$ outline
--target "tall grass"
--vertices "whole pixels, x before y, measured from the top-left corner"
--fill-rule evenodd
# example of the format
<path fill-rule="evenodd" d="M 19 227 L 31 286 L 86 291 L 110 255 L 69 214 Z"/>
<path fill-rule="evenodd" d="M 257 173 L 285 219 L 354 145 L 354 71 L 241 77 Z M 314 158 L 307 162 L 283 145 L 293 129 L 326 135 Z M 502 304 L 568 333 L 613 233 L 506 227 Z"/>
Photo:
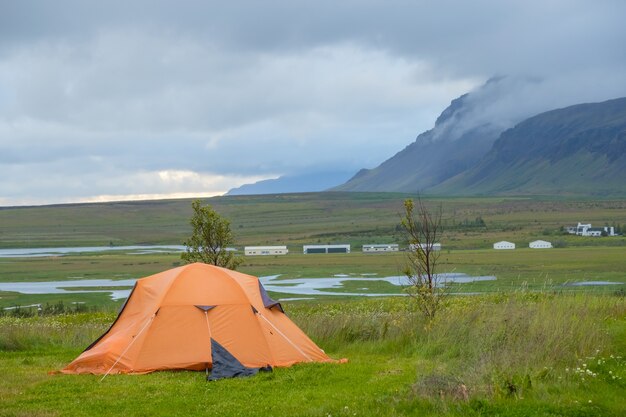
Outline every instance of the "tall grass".
<path fill-rule="evenodd" d="M 626 300 L 622 295 L 518 293 L 456 297 L 448 298 L 446 306 L 434 320 L 426 320 L 409 298 L 387 298 L 293 304 L 286 306 L 288 315 L 314 340 L 333 357 L 349 357 L 351 365 L 323 369 L 333 378 L 336 390 L 348 396 L 352 384 L 365 384 L 369 381 L 393 380 L 395 385 L 389 389 L 385 401 L 377 406 L 379 412 L 393 408 L 400 414 L 415 414 L 414 410 L 422 410 L 419 415 L 507 415 L 497 411 L 511 406 L 513 401 L 523 400 L 519 407 L 529 407 L 531 415 L 539 408 L 546 410 L 545 415 L 598 415 L 617 415 L 626 410 L 620 398 L 626 387 L 626 361 L 623 357 L 626 346 Z M 8 351 L 5 367 L 8 371 L 31 362 L 12 365 L 10 360 L 59 352 L 53 362 L 57 366 L 88 345 L 106 330 L 115 317 L 115 313 L 79 313 L 30 318 L 0 317 L 0 353 Z M 298 374 L 303 380 L 294 381 L 303 390 L 313 389 L 304 382 L 320 372 L 318 367 L 297 367 L 290 373 L 280 373 L 281 378 L 293 378 Z M 582 414 L 575 402 L 588 393 L 594 405 Z M 370 404 L 379 404 L 373 390 L 364 401 Z M 337 404 L 354 404 L 337 394 Z M 348 368 L 359 374 L 347 376 Z M 154 379 L 140 379 L 148 384 Z"/>
<path fill-rule="evenodd" d="M 567 367 L 575 368 L 581 358 L 590 357 L 600 354 L 619 354 L 626 342 L 607 329 L 615 322 L 619 322 L 623 329 L 626 316 L 626 303 L 624 297 L 607 295 L 573 294 L 563 295 L 532 293 L 513 293 L 487 296 L 451 298 L 442 313 L 432 321 L 426 320 L 411 304 L 411 300 L 403 299 L 368 300 L 351 303 L 298 307 L 292 315 L 305 331 L 323 346 L 342 351 L 347 346 L 360 351 L 371 349 L 402 355 L 414 355 L 417 359 L 415 393 L 427 396 L 449 394 L 455 397 L 462 389 L 461 397 L 474 396 L 488 397 L 521 396 L 539 381 L 562 374 Z"/>
<path fill-rule="evenodd" d="M 23 351 L 56 348 L 65 348 L 74 349 L 87 346 L 103 333 L 108 328 L 115 318 L 115 314 L 109 313 L 80 313 L 76 314 L 65 314 L 53 316 L 35 317 L 16 317 L 10 316 L 0 317 L 0 351 Z"/>

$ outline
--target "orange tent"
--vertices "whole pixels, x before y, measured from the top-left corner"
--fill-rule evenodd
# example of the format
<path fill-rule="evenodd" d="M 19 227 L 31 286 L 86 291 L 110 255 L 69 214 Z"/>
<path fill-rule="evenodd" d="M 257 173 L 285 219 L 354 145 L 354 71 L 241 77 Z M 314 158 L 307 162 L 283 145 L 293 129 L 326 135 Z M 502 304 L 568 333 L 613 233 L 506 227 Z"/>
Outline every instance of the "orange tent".
<path fill-rule="evenodd" d="M 127 301 L 110 329 L 85 350 L 82 354 L 60 372 L 68 374 L 148 373 L 153 371 L 179 369 L 198 370 L 212 369 L 215 376 L 218 364 L 221 370 L 234 366 L 238 371 L 226 371 L 226 376 L 245 375 L 267 366 L 285 367 L 300 362 L 326 362 L 333 361 L 286 316 L 280 304 L 269 298 L 258 278 L 212 265 L 194 263 L 166 271 L 138 280 Z"/>

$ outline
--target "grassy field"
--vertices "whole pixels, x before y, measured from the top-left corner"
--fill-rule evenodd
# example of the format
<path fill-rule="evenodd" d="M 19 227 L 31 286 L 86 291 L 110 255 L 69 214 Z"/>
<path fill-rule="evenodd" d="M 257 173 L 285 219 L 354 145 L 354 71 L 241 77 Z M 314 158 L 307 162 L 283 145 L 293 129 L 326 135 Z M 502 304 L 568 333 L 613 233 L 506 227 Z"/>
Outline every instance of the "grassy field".
<path fill-rule="evenodd" d="M 231 220 L 237 245 L 287 244 L 292 251 L 301 250 L 301 244 L 326 243 L 351 243 L 355 248 L 368 243 L 391 242 L 404 243 L 399 224 L 404 199 L 412 195 L 389 193 L 305 193 L 262 196 L 243 196 L 217 197 L 205 200 L 221 214 Z M 153 201 L 63 205 L 36 207 L 0 208 L 0 248 L 72 246 L 98 246 L 140 244 L 180 244 L 190 233 L 191 200 Z M 565 245 L 576 246 L 603 245 L 626 246 L 624 237 L 600 240 L 562 235 L 559 230 L 563 226 L 574 225 L 578 222 L 590 222 L 595 225 L 613 224 L 626 225 L 626 200 L 578 200 L 556 199 L 486 197 L 482 198 L 429 198 L 424 200 L 430 208 L 442 206 L 446 228 L 445 247 L 452 249 L 489 249 L 494 241 L 506 239 L 526 248 L 531 239 L 561 240 Z M 485 225 L 476 222 L 476 218 L 481 218 Z"/>
<path fill-rule="evenodd" d="M 486 293 L 531 290 L 561 292 L 586 291 L 611 293 L 626 290 L 624 247 L 569 247 L 561 249 L 542 250 L 522 249 L 511 251 L 496 251 L 492 249 L 474 250 L 444 250 L 441 255 L 439 272 L 457 272 L 477 276 L 496 276 L 497 280 L 460 284 L 450 284 L 450 291 L 454 293 Z M 13 258 L 0 260 L 0 282 L 70 281 L 80 279 L 111 279 L 116 280 L 144 277 L 180 265 L 179 254 L 130 255 L 110 253 L 43 258 Z M 257 276 L 280 275 L 280 279 L 299 278 L 322 278 L 342 274 L 369 277 L 401 276 L 406 254 L 402 253 L 368 254 L 358 252 L 349 254 L 314 255 L 292 254 L 285 256 L 257 257 L 247 257 L 238 270 Z M 68 294 L 27 294 L 0 292 L 0 307 L 64 302 L 68 305 L 79 302 L 87 306 L 119 305 L 121 301 L 111 301 L 107 293 L 81 292 L 81 288 L 68 288 L 72 292 Z M 403 287 L 383 282 L 368 282 L 364 280 L 347 284 L 337 292 L 351 292 L 367 286 L 367 292 L 376 293 L 403 294 Z M 605 281 L 623 283 L 618 285 L 586 287 L 569 285 L 580 281 Z M 272 293 L 277 298 L 292 297 L 290 293 Z"/>
<path fill-rule="evenodd" d="M 626 238 L 583 238 L 561 234 L 560 227 L 582 222 L 626 225 L 626 202 L 527 198 L 442 198 L 425 200 L 430 207 L 442 206 L 446 227 L 439 272 L 459 272 L 474 276 L 495 275 L 497 280 L 449 286 L 452 293 L 482 293 L 478 295 L 448 297 L 444 308 L 434 321 L 424 321 L 409 297 L 360 298 L 343 295 L 366 287 L 373 293 L 401 294 L 402 288 L 389 283 L 366 281 L 366 277 L 399 276 L 405 261 L 405 253 L 362 254 L 359 246 L 365 243 L 404 242 L 398 226 L 402 202 L 408 195 L 376 193 L 312 193 L 265 196 L 215 198 L 206 200 L 231 221 L 238 245 L 287 244 L 291 252 L 288 256 L 247 257 L 239 270 L 257 276 L 281 275 L 279 279 L 331 277 L 340 273 L 361 278 L 314 300 L 283 302 L 290 317 L 333 357 L 350 359 L 347 364 L 303 364 L 250 378 L 206 383 L 203 374 L 190 372 L 162 372 L 140 376 L 111 376 L 100 382 L 98 377 L 48 374 L 68 363 L 112 324 L 122 300 L 112 301 L 108 292 L 88 292 L 86 288 L 69 288 L 67 294 L 24 294 L 0 291 L 0 308 L 43 304 L 41 313 L 35 308 L 4 310 L 0 323 L 0 416 L 196 415 L 253 416 L 262 414 L 304 416 L 626 416 L 626 359 L 626 260 Z M 189 233 L 190 200 L 159 201 L 16 208 L 0 208 L 0 248 L 150 244 L 180 244 Z M 22 282 L 89 279 L 136 279 L 180 265 L 178 253 L 134 255 L 116 252 L 36 258 L 0 258 L 0 282 Z M 302 243 L 352 243 L 352 254 L 302 255 Z M 560 249 L 528 250 L 527 243 L 537 238 L 559 243 Z M 603 287 L 576 287 L 568 284 L 582 281 L 615 281 L 623 284 Z M 518 243 L 515 251 L 494 251 L 490 245 L 500 239 Z M 270 293 L 274 298 L 291 297 L 290 293 Z"/>
<path fill-rule="evenodd" d="M 453 298 L 434 321 L 428 322 L 415 313 L 409 299 L 397 298 L 357 301 L 301 303 L 287 305 L 287 312 L 311 337 L 333 357 L 350 359 L 347 364 L 303 364 L 250 378 L 206 383 L 202 372 L 160 372 L 148 375 L 99 377 L 86 375 L 74 376 L 48 374 L 68 363 L 109 325 L 115 313 L 93 313 L 31 318 L 0 317 L 0 416 L 98 416 L 102 415 L 173 416 L 201 415 L 240 416 L 274 415 L 311 416 L 623 416 L 626 412 L 623 394 L 626 389 L 626 307 L 623 297 L 581 294 L 517 293 L 476 297 Z"/>

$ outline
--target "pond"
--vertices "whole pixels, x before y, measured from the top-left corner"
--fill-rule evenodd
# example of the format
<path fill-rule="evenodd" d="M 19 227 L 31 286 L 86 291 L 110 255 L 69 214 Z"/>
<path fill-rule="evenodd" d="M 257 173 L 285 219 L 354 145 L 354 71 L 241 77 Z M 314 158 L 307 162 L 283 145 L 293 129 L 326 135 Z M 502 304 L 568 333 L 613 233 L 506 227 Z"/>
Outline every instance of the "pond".
<path fill-rule="evenodd" d="M 110 293 L 112 300 L 127 298 L 137 279 L 116 280 L 104 279 L 80 279 L 78 280 L 56 281 L 34 282 L 4 282 L 0 283 L 0 291 L 16 292 L 24 294 L 62 294 L 84 292 Z M 128 289 L 104 289 L 101 287 L 131 287 Z M 94 287 L 94 290 L 86 289 L 82 289 L 86 287 Z M 80 290 L 71 290 L 71 288 L 80 288 Z"/>
<path fill-rule="evenodd" d="M 313 278 L 279 279 L 280 275 L 267 276 L 259 278 L 267 290 L 276 293 L 303 295 L 328 295 L 351 296 L 387 296 L 400 294 L 382 294 L 364 291 L 360 292 L 341 292 L 331 291 L 343 288 L 343 282 L 354 281 L 365 282 L 384 281 L 397 286 L 409 285 L 405 276 L 373 277 L 369 274 L 364 274 L 359 276 L 343 274 L 338 274 L 339 276 L 328 278 Z M 33 282 L 0 282 L 0 291 L 16 292 L 26 294 L 55 294 L 85 292 L 109 293 L 113 300 L 127 298 L 137 279 L 112 280 L 108 279 L 78 279 L 76 280 Z M 496 276 L 480 276 L 474 277 L 459 273 L 439 274 L 440 283 L 466 283 L 480 281 L 495 280 Z M 119 287 L 130 287 L 127 289 L 119 289 Z M 106 289 L 106 287 L 115 287 L 115 289 Z M 87 289 L 93 286 L 93 290 Z"/>
<path fill-rule="evenodd" d="M 399 294 L 386 294 L 367 292 L 347 292 L 325 291 L 326 290 L 335 290 L 343 288 L 345 282 L 354 281 L 363 282 L 384 281 L 399 287 L 410 285 L 406 276 L 372 277 L 371 274 L 363 274 L 358 276 L 343 274 L 338 274 L 330 278 L 308 278 L 286 279 L 278 279 L 279 275 L 264 277 L 259 277 L 267 291 L 279 293 L 285 293 L 299 295 L 328 295 L 351 296 L 378 296 L 401 295 Z M 468 283 L 482 281 L 489 281 L 496 280 L 496 276 L 471 276 L 461 273 L 443 273 L 437 275 L 437 280 L 440 286 L 452 283 Z"/>
<path fill-rule="evenodd" d="M 181 245 L 137 245 L 133 246 L 105 246 L 83 247 L 70 247 L 42 248 L 0 249 L 0 258 L 17 257 L 40 257 L 61 256 L 71 254 L 116 251 L 124 252 L 128 254 L 143 254 L 158 253 L 181 252 L 185 250 L 185 246 Z"/>

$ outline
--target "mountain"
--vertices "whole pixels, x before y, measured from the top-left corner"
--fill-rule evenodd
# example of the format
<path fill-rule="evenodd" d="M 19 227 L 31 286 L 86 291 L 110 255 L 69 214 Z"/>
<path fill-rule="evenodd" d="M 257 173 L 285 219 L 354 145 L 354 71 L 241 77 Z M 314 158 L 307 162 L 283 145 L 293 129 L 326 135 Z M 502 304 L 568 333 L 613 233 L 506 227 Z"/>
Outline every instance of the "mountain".
<path fill-rule="evenodd" d="M 276 179 L 263 180 L 252 184 L 245 184 L 239 187 L 229 190 L 225 195 L 248 195 L 289 193 L 300 192 L 314 192 L 323 191 L 346 181 L 353 172 L 316 172 L 298 175 L 286 176 L 282 176 Z"/>
<path fill-rule="evenodd" d="M 513 92 L 524 91 L 537 86 L 538 80 L 507 77 L 498 77 L 491 79 L 481 87 L 452 101 L 436 120 L 434 128 L 419 135 L 414 142 L 374 169 L 362 169 L 347 182 L 331 190 L 338 191 L 386 191 L 415 192 L 428 189 L 474 166 L 489 150 L 501 132 L 513 126 L 518 122 L 542 110 L 541 105 L 529 100 L 532 105 L 521 105 L 512 98 Z"/>
<path fill-rule="evenodd" d="M 476 165 L 430 189 L 429 192 L 444 194 L 483 194 L 487 195 L 502 194 L 562 194 L 595 195 L 626 195 L 626 97 L 598 103 L 581 104 L 542 113 L 527 119 L 502 133 L 491 149 Z"/>
<path fill-rule="evenodd" d="M 626 109 L 625 99 L 563 107 L 570 101 L 567 94 L 555 95 L 548 92 L 541 80 L 498 76 L 475 90 L 456 99 L 441 113 L 432 129 L 418 135 L 415 141 L 376 168 L 361 170 L 345 183 L 330 190 L 337 191 L 389 191 L 457 195 L 530 194 L 626 195 L 625 127 Z"/>

